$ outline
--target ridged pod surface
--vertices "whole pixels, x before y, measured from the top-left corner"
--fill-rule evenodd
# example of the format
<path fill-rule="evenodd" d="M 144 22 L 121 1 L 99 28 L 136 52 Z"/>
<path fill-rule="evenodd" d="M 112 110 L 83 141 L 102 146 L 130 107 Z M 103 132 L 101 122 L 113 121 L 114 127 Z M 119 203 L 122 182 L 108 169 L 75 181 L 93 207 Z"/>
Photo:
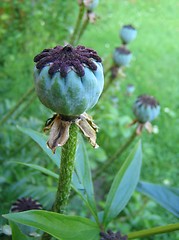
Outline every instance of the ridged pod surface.
<path fill-rule="evenodd" d="M 34 71 L 35 81 L 35 86 L 36 92 L 41 102 L 47 107 L 59 114 L 67 116 L 77 116 L 90 109 L 96 104 L 102 92 L 104 83 L 103 69 L 102 64 L 97 57 L 93 57 L 93 56 L 89 54 L 89 59 L 87 56 L 88 51 L 85 52 L 85 48 L 81 46 L 73 52 L 73 48 L 70 46 L 67 52 L 65 48 L 59 48 L 59 56 L 56 52 L 56 58 L 54 61 L 54 66 L 49 58 L 49 62 L 42 64 L 37 64 Z M 39 61 L 40 54 L 35 57 L 36 62 L 40 62 Z M 97 53 L 92 50 L 87 49 L 93 53 Z M 59 60 L 60 53 L 62 55 L 61 59 Z M 80 58 L 82 55 L 82 61 Z M 45 56 L 47 58 L 50 56 Z M 43 61 L 43 58 L 40 59 Z M 57 62 L 59 62 L 59 66 Z M 51 70 L 56 69 L 53 71 Z"/>
<path fill-rule="evenodd" d="M 154 97 L 145 95 L 142 95 L 138 97 L 133 106 L 133 111 L 137 119 L 140 123 L 145 123 L 149 121 L 150 122 L 152 121 L 159 115 L 160 111 L 160 106 L 158 102 L 156 101 Z"/>

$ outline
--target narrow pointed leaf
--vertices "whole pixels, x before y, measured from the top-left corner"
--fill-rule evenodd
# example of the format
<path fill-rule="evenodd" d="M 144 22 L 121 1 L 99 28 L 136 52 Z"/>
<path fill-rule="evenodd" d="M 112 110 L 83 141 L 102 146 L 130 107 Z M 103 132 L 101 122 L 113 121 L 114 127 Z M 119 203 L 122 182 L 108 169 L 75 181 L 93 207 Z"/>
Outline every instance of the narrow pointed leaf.
<path fill-rule="evenodd" d="M 87 201 L 93 211 L 96 215 L 97 217 L 97 212 L 95 200 L 94 195 L 93 183 L 92 182 L 91 171 L 90 169 L 88 156 L 86 150 L 82 137 L 80 137 L 80 143 L 78 144 L 78 148 L 77 150 L 75 166 L 77 175 L 79 178 L 79 180 L 82 184 L 83 185 Z"/>
<path fill-rule="evenodd" d="M 59 168 L 60 160 L 60 148 L 57 148 L 56 152 L 57 153 L 53 154 L 50 148 L 48 148 L 46 143 L 48 138 L 47 136 L 43 134 L 28 128 L 24 128 L 19 126 L 17 128 L 22 132 L 26 134 L 32 138 L 42 149 L 52 160 Z"/>
<path fill-rule="evenodd" d="M 20 162 L 16 162 L 19 164 L 24 165 L 31 168 L 35 169 L 41 172 L 58 180 L 59 177 L 58 174 L 55 173 L 50 170 L 47 169 L 43 167 L 39 166 L 35 164 L 29 164 Z M 80 196 L 84 201 L 82 194 L 83 196 L 82 192 L 84 192 L 84 189 L 82 185 L 78 183 L 80 182 L 77 180 L 77 176 L 75 173 L 73 176 L 73 182 L 72 187 Z"/>
<path fill-rule="evenodd" d="M 77 216 L 68 216 L 56 213 L 44 211 L 42 210 L 34 210 L 32 211 L 27 211 L 19 213 L 13 213 L 5 215 L 3 216 L 6 218 L 12 221 L 13 221 L 30 226 L 35 227 L 39 229 L 48 233 L 58 239 L 65 240 L 82 240 L 86 239 L 91 240 L 99 240 L 99 234 L 100 230 L 97 225 L 97 224 L 88 219 Z"/>
<path fill-rule="evenodd" d="M 42 173 L 57 179 L 59 178 L 58 174 L 55 173 L 50 170 L 35 164 L 31 164 L 20 162 L 16 162 L 19 164 L 24 165 L 39 171 L 42 172 Z"/>
<path fill-rule="evenodd" d="M 139 141 L 138 143 L 127 158 L 117 174 L 116 175 L 113 182 L 107 197 L 105 208 L 104 212 L 103 223 L 105 226 L 122 211 L 130 199 L 134 191 L 139 180 L 141 166 L 142 164 L 142 155 L 141 144 Z"/>
<path fill-rule="evenodd" d="M 85 203 L 93 215 L 96 220 L 97 220 L 97 212 L 94 197 L 94 195 L 92 183 L 90 169 L 88 163 L 87 155 L 85 151 L 84 144 L 81 137 L 80 143 L 77 148 L 76 159 L 77 165 L 76 163 L 76 168 L 79 168 L 73 174 L 72 182 L 72 186 L 73 188 Z M 60 148 L 57 148 L 55 154 L 53 154 L 51 150 L 48 148 L 46 143 L 47 141 L 47 137 L 43 134 L 30 129 L 24 128 L 18 126 L 18 129 L 32 138 L 43 150 L 52 160 L 59 168 L 60 160 Z M 51 176 L 57 178 L 56 174 L 51 172 L 51 171 L 39 166 L 39 167 L 32 164 L 28 164 L 27 166 L 31 167 Z M 86 194 L 85 196 L 85 192 L 86 190 Z"/>
<path fill-rule="evenodd" d="M 42 149 L 50 158 L 55 164 L 55 165 L 59 167 L 60 165 L 60 148 L 57 148 L 55 154 L 52 153 L 51 149 L 48 148 L 46 143 L 47 141 L 47 136 L 46 136 L 43 134 L 38 132 L 31 129 L 25 128 L 21 128 L 23 127 L 18 126 L 18 129 L 22 132 L 26 134 L 32 138 Z M 78 179 L 78 176 L 77 178 L 76 173 L 74 173 L 73 176 L 72 183 L 75 191 L 80 192 L 76 190 L 78 190 L 82 188 L 82 186 Z M 43 169 L 39 167 L 38 170 L 44 171 L 45 170 L 41 170 Z M 50 172 L 47 173 L 50 174 Z M 34 165 L 33 167 L 35 167 Z M 32 168 L 32 165 L 31 166 Z M 37 170 L 37 167 L 36 168 Z"/>
<path fill-rule="evenodd" d="M 157 184 L 150 183 L 141 181 L 141 182 L 138 183 L 137 188 L 138 191 L 150 197 L 157 202 L 163 207 L 172 213 L 176 216 L 179 217 L 179 196 L 178 189 L 168 187 Z"/>

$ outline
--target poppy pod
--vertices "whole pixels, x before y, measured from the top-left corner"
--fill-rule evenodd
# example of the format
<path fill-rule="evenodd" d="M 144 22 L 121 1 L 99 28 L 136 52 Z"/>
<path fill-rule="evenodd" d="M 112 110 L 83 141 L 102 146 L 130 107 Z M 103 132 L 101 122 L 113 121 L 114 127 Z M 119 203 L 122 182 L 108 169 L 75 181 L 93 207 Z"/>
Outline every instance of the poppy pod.
<path fill-rule="evenodd" d="M 137 34 L 137 30 L 131 25 L 124 25 L 120 31 L 119 36 L 120 34 L 121 41 L 122 39 L 123 44 L 127 44 L 134 40 L 136 38 Z"/>
<path fill-rule="evenodd" d="M 84 4 L 86 7 L 88 11 L 92 12 L 97 6 L 99 2 L 99 0 L 84 0 Z"/>
<path fill-rule="evenodd" d="M 69 45 L 64 47 L 60 46 L 50 49 L 45 49 L 39 54 L 34 58 L 36 65 L 34 70 L 35 82 L 35 87 L 37 95 L 41 102 L 47 107 L 59 114 L 66 116 L 78 116 L 84 112 L 90 109 L 97 103 L 100 96 L 102 92 L 104 83 L 103 68 L 101 63 L 101 59 L 94 50 L 81 46 L 73 47 Z"/>
<path fill-rule="evenodd" d="M 157 102 L 153 96 L 143 95 L 142 95 L 138 97 L 133 106 L 133 111 L 138 121 L 138 122 L 143 123 L 150 122 L 152 121 L 159 115 L 160 111 L 160 106 L 158 102 Z"/>
<path fill-rule="evenodd" d="M 132 58 L 132 54 L 129 50 L 124 47 L 117 47 L 119 48 L 115 48 L 115 50 L 113 56 L 114 63 L 120 67 L 127 66 L 128 66 Z"/>

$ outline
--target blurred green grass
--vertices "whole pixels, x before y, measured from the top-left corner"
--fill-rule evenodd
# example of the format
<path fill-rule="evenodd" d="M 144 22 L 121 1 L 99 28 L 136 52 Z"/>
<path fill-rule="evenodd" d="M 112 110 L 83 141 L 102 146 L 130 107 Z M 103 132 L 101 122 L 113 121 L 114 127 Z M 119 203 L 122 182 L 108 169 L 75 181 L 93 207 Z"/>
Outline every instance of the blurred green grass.
<path fill-rule="evenodd" d="M 120 41 L 118 35 L 119 30 L 123 24 L 133 24 L 138 30 L 138 37 L 128 46 L 133 54 L 133 59 L 130 68 L 126 69 L 127 78 L 121 83 L 122 92 L 125 92 L 127 84 L 134 84 L 136 88 L 134 96 L 127 102 L 125 97 L 120 91 L 118 95 L 120 100 L 119 109 L 121 115 L 128 113 L 132 118 L 131 107 L 136 96 L 144 93 L 155 96 L 161 104 L 161 113 L 157 120 L 153 124 L 158 126 L 159 134 L 144 134 L 143 139 L 144 160 L 143 167 L 143 171 L 142 175 L 145 179 L 162 183 L 167 179 L 172 185 L 178 186 L 178 170 L 179 166 L 178 157 L 179 127 L 178 129 L 179 119 L 179 88 L 178 81 L 179 71 L 178 64 L 179 48 L 177 43 L 179 38 L 179 22 L 178 18 L 179 12 L 179 4 L 176 0 L 168 1 L 158 1 L 154 0 L 150 1 L 135 0 L 127 1 L 117 1 L 113 0 L 106 4 L 102 2 L 98 9 L 99 19 L 98 23 L 94 26 L 90 26 L 83 39 L 80 43 L 95 47 L 102 56 L 107 56 L 112 52 L 114 48 L 120 45 Z"/>

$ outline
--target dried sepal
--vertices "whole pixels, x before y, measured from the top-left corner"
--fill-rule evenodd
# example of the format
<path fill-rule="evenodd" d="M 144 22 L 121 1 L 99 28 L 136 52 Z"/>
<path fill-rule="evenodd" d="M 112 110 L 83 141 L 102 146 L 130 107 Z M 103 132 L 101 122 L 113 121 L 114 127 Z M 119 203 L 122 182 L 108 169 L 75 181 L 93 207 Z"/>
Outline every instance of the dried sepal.
<path fill-rule="evenodd" d="M 154 132 L 153 131 L 153 127 L 151 123 L 150 122 L 146 122 L 144 125 L 145 129 L 150 133 Z"/>
<path fill-rule="evenodd" d="M 129 127 L 133 125 L 137 124 L 136 130 L 136 134 L 139 135 L 141 134 L 144 128 L 146 129 L 148 133 L 152 133 L 153 131 L 153 127 L 151 123 L 149 121 L 145 123 L 141 123 L 136 119 L 134 120 L 128 125 Z"/>
<path fill-rule="evenodd" d="M 89 141 L 94 148 L 97 148 L 98 146 L 96 142 L 96 133 L 98 129 L 97 125 L 93 123 L 91 116 L 85 113 L 84 113 L 75 119 L 68 119 L 70 118 L 65 119 L 65 117 L 58 114 L 56 114 L 51 118 L 49 118 L 46 122 L 44 129 L 44 131 L 50 130 L 50 134 L 49 139 L 47 142 L 48 147 L 55 153 L 57 147 L 59 146 L 63 146 L 67 141 L 69 137 L 69 130 L 72 123 L 75 123 L 86 137 L 90 140 Z"/>
<path fill-rule="evenodd" d="M 49 139 L 47 143 L 48 147 L 55 153 L 57 147 L 59 146 L 63 146 L 67 141 L 69 137 L 69 129 L 72 122 L 68 121 L 63 121 L 60 115 L 56 115 L 52 122 L 51 121 L 49 126 L 46 126 L 44 130 L 46 130 L 50 128 L 50 134 Z"/>
<path fill-rule="evenodd" d="M 136 129 L 136 134 L 139 135 L 141 134 L 144 127 L 144 124 L 139 123 Z"/>
<path fill-rule="evenodd" d="M 85 112 L 79 117 L 84 118 L 85 118 L 91 126 L 97 133 L 98 131 L 98 127 L 93 121 L 92 117 L 86 113 Z"/>
<path fill-rule="evenodd" d="M 79 118 L 75 120 L 75 124 L 78 126 L 85 136 L 86 137 L 87 137 L 90 143 L 94 148 L 98 148 L 99 147 L 97 143 L 96 142 L 96 133 L 98 130 L 97 124 L 96 126 L 93 121 L 92 120 L 92 119 L 88 114 L 84 113 L 85 114 L 81 114 Z"/>
<path fill-rule="evenodd" d="M 95 13 L 94 12 L 90 12 L 90 10 L 87 14 L 87 17 L 90 23 L 95 23 L 97 19 L 97 17 Z"/>

